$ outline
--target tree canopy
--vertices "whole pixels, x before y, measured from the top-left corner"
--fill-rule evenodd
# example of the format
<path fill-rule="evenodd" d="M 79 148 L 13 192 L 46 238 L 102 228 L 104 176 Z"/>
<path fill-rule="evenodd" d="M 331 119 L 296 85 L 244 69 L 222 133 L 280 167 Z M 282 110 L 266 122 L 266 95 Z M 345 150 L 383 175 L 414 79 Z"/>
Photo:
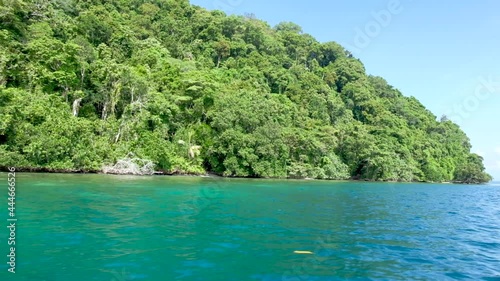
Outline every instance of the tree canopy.
<path fill-rule="evenodd" d="M 0 167 L 12 165 L 32 169 L 79 171 L 100 171 L 104 165 L 111 165 L 130 155 L 152 162 L 158 172 L 199 174 L 210 172 L 226 176 L 256 177 L 383 180 L 388 181 L 418 181 L 478 183 L 490 181 L 480 156 L 472 153 L 469 139 L 458 126 L 445 118 L 439 120 L 415 98 L 405 96 L 382 78 L 367 75 L 363 64 L 348 51 L 335 42 L 320 43 L 294 23 L 280 23 L 274 28 L 254 17 L 227 15 L 220 11 L 209 11 L 183 0 L 85 0 L 50 1 L 46 0 L 0 0 Z"/>

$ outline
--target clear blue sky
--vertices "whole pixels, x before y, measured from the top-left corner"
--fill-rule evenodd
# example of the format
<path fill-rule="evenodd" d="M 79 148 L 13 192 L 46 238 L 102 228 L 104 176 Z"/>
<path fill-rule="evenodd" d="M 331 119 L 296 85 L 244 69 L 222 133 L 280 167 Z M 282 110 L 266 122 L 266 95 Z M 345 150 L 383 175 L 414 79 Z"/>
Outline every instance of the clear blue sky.
<path fill-rule="evenodd" d="M 368 73 L 384 77 L 389 83 L 402 91 L 406 96 L 414 96 L 419 100 L 438 117 L 446 114 L 461 126 L 471 139 L 474 151 L 484 157 L 487 171 L 500 181 L 500 1 L 492 0 L 466 1 L 404 0 L 371 0 L 359 1 L 343 0 L 275 1 L 253 0 L 191 0 L 191 3 L 210 9 L 221 9 L 230 14 L 254 13 L 257 18 L 267 21 L 271 26 L 283 21 L 290 21 L 299 24 L 305 32 L 312 35 L 322 42 L 335 41 L 343 45 L 364 63 Z"/>

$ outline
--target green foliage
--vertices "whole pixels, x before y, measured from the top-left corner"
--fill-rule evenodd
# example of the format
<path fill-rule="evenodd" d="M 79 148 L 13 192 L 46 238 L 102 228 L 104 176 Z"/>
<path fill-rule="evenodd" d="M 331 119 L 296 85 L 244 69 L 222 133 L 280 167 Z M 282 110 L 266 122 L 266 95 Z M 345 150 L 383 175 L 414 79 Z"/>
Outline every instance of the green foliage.
<path fill-rule="evenodd" d="M 488 182 L 492 180 L 491 176 L 484 172 L 483 158 L 481 156 L 474 154 L 470 154 L 467 162 L 460 163 L 455 171 L 454 180 L 458 182 L 470 184 L 471 183 L 484 182 Z"/>
<path fill-rule="evenodd" d="M 156 169 L 168 173 L 202 174 L 208 171 L 227 176 L 338 179 L 350 178 L 391 181 L 450 181 L 472 183 L 489 181 L 480 157 L 470 153 L 470 141 L 458 126 L 445 119 L 440 121 L 413 97 L 406 97 L 382 78 L 366 75 L 364 65 L 336 42 L 320 43 L 294 23 L 281 23 L 274 28 L 252 17 L 228 16 L 219 11 L 208 11 L 184 1 L 161 0 L 145 1 L 42 1 L 0 0 L 0 165 L 53 170 L 97 171 L 131 154 L 153 162 Z"/>

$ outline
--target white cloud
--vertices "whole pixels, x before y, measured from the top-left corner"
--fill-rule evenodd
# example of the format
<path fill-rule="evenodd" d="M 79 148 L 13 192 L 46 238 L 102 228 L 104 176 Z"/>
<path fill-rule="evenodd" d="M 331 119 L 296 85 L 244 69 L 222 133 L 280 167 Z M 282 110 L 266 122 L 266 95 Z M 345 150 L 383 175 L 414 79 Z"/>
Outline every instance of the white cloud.
<path fill-rule="evenodd" d="M 495 152 L 500 155 L 500 146 L 499 146 L 495 148 Z"/>

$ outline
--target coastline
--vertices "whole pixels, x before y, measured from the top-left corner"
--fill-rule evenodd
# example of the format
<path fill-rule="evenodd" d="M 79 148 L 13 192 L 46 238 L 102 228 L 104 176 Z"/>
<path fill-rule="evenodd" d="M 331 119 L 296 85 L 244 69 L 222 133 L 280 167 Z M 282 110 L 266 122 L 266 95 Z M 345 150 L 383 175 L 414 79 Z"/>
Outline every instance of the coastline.
<path fill-rule="evenodd" d="M 173 177 L 188 176 L 194 177 L 215 178 L 240 179 L 254 179 L 287 180 L 305 180 L 322 181 L 343 182 L 347 181 L 350 182 L 361 182 L 384 183 L 417 183 L 440 184 L 473 185 L 486 185 L 495 181 L 493 181 L 486 183 L 469 183 L 448 181 L 446 182 L 416 181 L 403 181 L 385 180 L 387 181 L 377 180 L 361 179 L 354 177 L 347 179 L 329 179 L 303 178 L 285 177 L 287 178 L 269 177 L 251 177 L 229 176 L 223 176 L 212 172 L 202 173 L 188 173 L 177 171 L 173 172 L 157 171 L 150 175 L 119 174 L 117 173 L 105 173 L 100 170 L 82 170 L 60 169 L 53 169 L 42 167 L 16 167 L 16 172 L 23 173 L 36 173 L 59 174 L 99 174 L 104 175 L 127 176 L 142 176 L 146 177 L 155 176 L 169 176 Z M 7 166 L 0 166 L 0 172 L 9 172 L 9 171 Z"/>

